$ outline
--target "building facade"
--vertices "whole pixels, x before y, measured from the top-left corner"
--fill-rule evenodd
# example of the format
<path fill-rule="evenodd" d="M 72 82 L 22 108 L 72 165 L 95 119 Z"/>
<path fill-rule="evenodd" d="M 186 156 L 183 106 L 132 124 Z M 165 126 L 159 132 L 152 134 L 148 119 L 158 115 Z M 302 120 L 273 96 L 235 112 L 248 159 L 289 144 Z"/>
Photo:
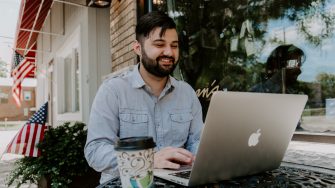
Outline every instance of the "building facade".
<path fill-rule="evenodd" d="M 103 79 L 107 76 L 125 70 L 130 66 L 136 64 L 136 57 L 132 50 L 132 43 L 135 39 L 135 28 L 138 18 L 147 12 L 158 10 L 168 13 L 176 22 L 179 35 L 181 57 L 174 76 L 189 83 L 195 90 L 202 104 L 205 117 L 211 94 L 216 90 L 305 94 L 310 97 L 303 115 L 301 123 L 305 129 L 313 130 L 317 126 L 321 131 L 334 130 L 335 118 L 330 101 L 335 97 L 335 75 L 333 50 L 335 50 L 333 31 L 335 24 L 334 1 L 310 0 L 306 3 L 286 1 L 212 1 L 197 0 L 193 1 L 160 0 L 113 0 L 110 7 L 101 9 L 54 2 L 41 31 L 48 33 L 56 33 L 58 36 L 41 34 L 37 38 L 37 78 L 38 82 L 37 95 L 37 106 L 42 105 L 46 100 L 50 100 L 51 120 L 52 124 L 58 124 L 64 121 L 82 121 L 87 122 L 90 108 L 96 92 Z"/>
<path fill-rule="evenodd" d="M 1 122 L 8 121 L 27 121 L 33 114 L 36 110 L 35 106 L 36 104 L 36 99 L 35 95 L 36 83 L 34 80 L 30 79 L 26 79 L 22 84 L 22 99 L 21 106 L 17 106 L 13 98 L 12 93 L 12 88 L 13 80 L 10 78 L 0 78 L 0 120 Z"/>
<path fill-rule="evenodd" d="M 54 2 L 41 30 L 44 33 L 52 33 L 50 34 L 39 34 L 37 40 L 37 54 L 36 58 L 37 66 L 37 79 L 38 87 L 36 93 L 38 106 L 42 105 L 45 101 L 49 101 L 49 122 L 53 125 L 58 125 L 66 121 L 82 121 L 87 122 L 89 114 L 90 106 L 97 90 L 102 81 L 102 77 L 111 72 L 111 60 L 109 40 L 110 37 L 109 8 L 100 9 L 77 5 L 60 3 Z"/>

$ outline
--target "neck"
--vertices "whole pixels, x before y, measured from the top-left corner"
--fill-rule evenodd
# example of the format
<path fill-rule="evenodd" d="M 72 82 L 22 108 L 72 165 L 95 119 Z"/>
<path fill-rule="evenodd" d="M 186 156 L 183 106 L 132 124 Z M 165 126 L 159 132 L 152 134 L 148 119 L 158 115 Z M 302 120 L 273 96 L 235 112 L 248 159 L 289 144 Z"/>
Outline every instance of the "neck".
<path fill-rule="evenodd" d="M 142 78 L 146 84 L 150 87 L 152 91 L 155 96 L 159 97 L 165 86 L 167 82 L 168 78 L 168 76 L 164 77 L 159 77 L 152 74 L 147 71 L 141 63 L 139 71 Z"/>

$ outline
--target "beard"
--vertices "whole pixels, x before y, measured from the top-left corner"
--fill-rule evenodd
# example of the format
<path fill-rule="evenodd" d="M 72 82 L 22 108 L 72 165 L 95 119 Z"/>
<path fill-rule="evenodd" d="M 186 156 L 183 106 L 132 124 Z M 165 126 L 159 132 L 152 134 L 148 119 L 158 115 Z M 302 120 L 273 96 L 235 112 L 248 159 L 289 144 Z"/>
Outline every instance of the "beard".
<path fill-rule="evenodd" d="M 169 76 L 174 70 L 176 67 L 177 63 L 175 62 L 175 58 L 174 58 L 170 56 L 160 56 L 155 59 L 155 60 L 148 57 L 145 51 L 143 49 L 142 54 L 142 63 L 144 67 L 147 71 L 153 75 L 161 78 Z M 168 67 L 165 67 L 159 64 L 160 60 L 164 58 L 166 58 L 170 59 L 171 62 L 172 60 L 172 65 Z"/>

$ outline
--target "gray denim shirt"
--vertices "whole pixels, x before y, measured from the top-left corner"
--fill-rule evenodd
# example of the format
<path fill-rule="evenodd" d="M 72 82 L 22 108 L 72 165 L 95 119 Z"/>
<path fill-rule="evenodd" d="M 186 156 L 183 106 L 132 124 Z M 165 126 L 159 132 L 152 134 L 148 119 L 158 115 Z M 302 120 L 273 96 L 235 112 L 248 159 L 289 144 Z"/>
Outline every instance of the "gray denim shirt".
<path fill-rule="evenodd" d="M 88 126 L 88 134 L 85 149 L 85 156 L 89 165 L 97 171 L 102 172 L 101 183 L 105 182 L 119 175 L 118 173 L 116 157 L 114 149 L 114 145 L 119 138 L 138 136 L 152 136 L 156 144 L 155 152 L 168 146 L 185 148 L 195 154 L 197 150 L 203 125 L 201 105 L 192 87 L 188 84 L 171 77 L 159 97 L 154 96 L 142 78 L 136 66 L 133 70 L 116 77 L 105 80 L 99 89 L 95 97 L 91 110 Z"/>

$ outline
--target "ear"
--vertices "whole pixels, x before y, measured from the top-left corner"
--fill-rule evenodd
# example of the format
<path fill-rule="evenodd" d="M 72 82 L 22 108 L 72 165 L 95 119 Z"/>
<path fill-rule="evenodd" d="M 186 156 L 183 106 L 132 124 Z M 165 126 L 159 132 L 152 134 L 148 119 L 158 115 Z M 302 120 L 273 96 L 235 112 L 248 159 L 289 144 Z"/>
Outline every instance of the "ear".
<path fill-rule="evenodd" d="M 133 44 L 133 49 L 136 54 L 140 56 L 142 55 L 141 50 L 141 45 L 136 39 Z"/>

